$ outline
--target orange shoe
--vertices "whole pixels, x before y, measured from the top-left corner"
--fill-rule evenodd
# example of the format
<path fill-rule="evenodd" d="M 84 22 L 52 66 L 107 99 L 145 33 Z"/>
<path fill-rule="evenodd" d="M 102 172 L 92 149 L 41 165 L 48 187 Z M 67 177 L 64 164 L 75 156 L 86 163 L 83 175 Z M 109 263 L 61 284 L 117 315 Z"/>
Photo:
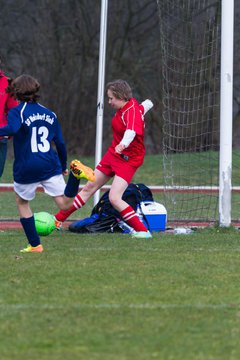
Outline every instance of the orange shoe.
<path fill-rule="evenodd" d="M 39 245 L 35 247 L 34 247 L 30 245 L 27 246 L 27 248 L 25 248 L 19 251 L 22 253 L 28 253 L 32 252 L 41 253 L 43 252 L 43 247 L 41 244 Z"/>
<path fill-rule="evenodd" d="M 96 177 L 94 172 L 91 168 L 84 165 L 78 160 L 73 160 L 70 164 L 70 169 L 73 175 L 78 179 L 79 179 L 83 178 L 92 182 L 96 181 Z"/>
<path fill-rule="evenodd" d="M 54 216 L 55 228 L 55 229 L 59 231 L 63 230 L 63 224 L 60 220 L 59 222 Z"/>

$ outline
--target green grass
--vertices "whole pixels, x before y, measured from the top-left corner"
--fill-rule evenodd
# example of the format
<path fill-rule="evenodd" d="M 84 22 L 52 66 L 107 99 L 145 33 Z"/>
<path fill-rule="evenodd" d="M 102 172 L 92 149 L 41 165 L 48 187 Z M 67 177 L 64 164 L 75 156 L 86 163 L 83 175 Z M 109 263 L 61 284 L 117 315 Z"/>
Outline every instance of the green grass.
<path fill-rule="evenodd" d="M 171 154 L 167 162 L 165 158 L 166 170 L 168 170 L 170 159 L 174 169 L 174 178 L 177 185 L 201 185 L 205 183 L 209 185 L 218 185 L 219 163 L 219 152 L 208 151 L 208 152 L 187 153 Z M 144 182 L 149 185 L 163 185 L 164 183 L 163 154 L 157 155 L 146 155 L 144 163 L 138 170 L 134 178 L 134 182 Z M 234 150 L 232 156 L 232 184 L 235 186 L 239 186 L 240 180 L 240 150 Z M 12 159 L 8 158 L 3 175 L 1 179 L 1 183 L 5 183 L 12 182 Z M 94 167 L 94 157 L 81 157 L 81 160 L 88 166 Z M 72 159 L 80 157 L 77 155 L 75 156 L 69 156 L 69 163 Z"/>
<path fill-rule="evenodd" d="M 20 254 L 19 249 L 27 244 L 22 231 L 1 231 L 0 236 L 1 289 L 0 296 L 0 351 L 2 359 L 84 360 L 95 359 L 113 360 L 140 359 L 181 360 L 240 359 L 239 282 L 239 248 L 240 234 L 232 228 L 228 231 L 215 228 L 197 232 L 191 235 L 155 234 L 152 240 L 133 240 L 127 235 L 116 234 L 78 235 L 66 231 L 61 234 L 55 232 L 42 239 L 45 250 L 42 254 Z"/>
<path fill-rule="evenodd" d="M 159 166 L 159 171 L 161 171 L 161 164 L 158 163 L 162 159 L 158 156 L 149 156 L 146 161 L 143 167 L 139 169 L 132 182 L 139 183 L 143 183 L 150 184 L 153 172 L 155 167 Z M 1 208 L 1 218 L 18 218 L 17 209 L 15 205 L 15 196 L 13 192 L 5 193 L 3 191 L 0 195 L 0 204 L 3 204 Z M 37 193 L 35 199 L 31 203 L 31 207 L 34 212 L 45 210 L 55 214 L 58 210 L 52 199 L 44 193 Z M 1 183 L 13 183 L 12 172 L 12 165 L 13 163 L 11 159 L 8 159 L 5 167 L 3 175 L 1 179 Z M 93 199 L 90 200 L 84 207 L 81 211 L 73 214 L 69 219 L 71 220 L 77 219 L 81 216 L 83 218 L 90 215 L 93 207 Z M 81 158 L 84 164 L 89 166 L 94 167 L 94 158 Z M 158 178 L 158 182 L 153 184 L 163 185 L 163 177 L 158 175 L 154 173 L 154 177 L 153 181 Z M 163 194 L 156 194 L 156 201 L 163 201 Z M 82 180 L 80 184 L 84 184 L 86 181 Z M 69 161 L 76 157 L 70 157 Z"/>
<path fill-rule="evenodd" d="M 196 193 L 172 192 L 154 193 L 154 200 L 163 204 L 167 208 L 168 214 L 168 219 L 172 221 L 180 220 L 185 221 L 218 221 L 219 214 L 218 205 L 218 193 L 208 193 L 200 192 Z M 172 181 L 177 185 L 209 185 L 212 183 L 217 186 L 218 180 L 218 152 L 208 151 L 210 152 L 174 154 L 169 155 L 174 169 L 174 178 L 165 178 L 166 182 L 172 185 Z M 161 155 L 147 155 L 143 166 L 139 168 L 133 179 L 134 183 L 144 183 L 147 185 L 164 185 L 163 164 L 163 156 Z M 1 193 L 0 204 L 4 204 L 1 208 L 1 218 L 18 218 L 16 206 L 13 206 L 14 201 L 14 194 L 7 194 Z M 54 213 L 58 211 L 52 200 L 44 194 L 37 194 L 35 200 L 31 202 L 31 206 L 34 212 L 45 210 Z M 240 150 L 233 150 L 232 184 L 237 187 L 240 183 Z M 232 201 L 231 216 L 233 222 L 239 222 L 240 193 L 232 192 Z M 73 220 L 89 216 L 93 207 L 93 200 L 92 198 L 82 210 L 73 214 L 69 220 Z M 8 158 L 1 183 L 12 183 L 12 160 Z M 94 158 L 80 158 L 88 166 L 94 167 Z M 79 156 L 70 156 L 69 161 L 74 158 Z M 193 166 L 189 170 L 189 163 Z"/>
<path fill-rule="evenodd" d="M 239 270 L 240 232 L 232 228 L 226 229 L 212 227 L 196 231 L 190 235 L 174 235 L 170 233 L 154 233 L 153 240 L 132 240 L 128 235 L 116 234 L 106 234 L 88 235 L 74 234 L 66 230 L 62 233 L 54 232 L 49 237 L 42 237 L 44 252 L 40 254 L 22 254 L 18 251 L 27 244 L 23 230 L 0 230 L 0 352 L 2 360 L 79 360 L 151 360 L 238 360 L 240 356 L 239 283 Z M 142 182 L 148 185 L 163 185 L 161 156 L 147 156 L 144 166 L 135 175 L 134 182 Z M 0 193 L 1 218 L 18 218 L 14 193 Z M 33 211 L 45 210 L 53 213 L 57 210 L 52 200 L 44 194 L 38 192 L 35 199 L 31 204 Z M 93 205 L 90 201 L 81 211 L 73 214 L 71 218 L 85 217 L 90 214 Z M 1 182 L 12 182 L 12 162 L 8 161 Z M 154 194 L 155 201 L 162 201 L 162 194 Z M 88 165 L 93 166 L 93 159 L 82 159 Z M 235 199 L 235 211 L 237 216 L 239 199 Z"/>

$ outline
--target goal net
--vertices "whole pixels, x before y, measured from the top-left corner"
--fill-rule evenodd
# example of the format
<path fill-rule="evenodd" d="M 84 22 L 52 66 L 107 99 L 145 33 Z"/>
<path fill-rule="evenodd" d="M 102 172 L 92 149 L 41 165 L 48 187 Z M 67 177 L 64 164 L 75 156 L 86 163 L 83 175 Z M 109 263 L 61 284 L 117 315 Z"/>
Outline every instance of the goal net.
<path fill-rule="evenodd" d="M 161 49 L 163 115 L 163 154 L 165 201 L 169 220 L 178 221 L 205 221 L 209 222 L 218 220 L 218 193 L 219 163 L 219 134 L 220 122 L 219 117 L 220 107 L 219 103 L 220 95 L 220 54 L 221 0 L 157 0 L 159 16 Z"/>

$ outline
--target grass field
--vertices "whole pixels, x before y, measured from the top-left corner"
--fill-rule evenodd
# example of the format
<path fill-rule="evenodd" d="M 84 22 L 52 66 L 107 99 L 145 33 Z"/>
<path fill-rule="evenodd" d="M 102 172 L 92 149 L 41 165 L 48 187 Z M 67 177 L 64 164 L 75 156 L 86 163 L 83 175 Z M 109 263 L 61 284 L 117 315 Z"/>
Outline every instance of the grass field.
<path fill-rule="evenodd" d="M 48 237 L 42 238 L 45 250 L 42 254 L 21 254 L 17 251 L 26 244 L 22 231 L 7 230 L 0 233 L 1 290 L 0 299 L 0 349 L 1 359 L 83 360 L 96 359 L 112 360 L 139 359 L 183 360 L 239 359 L 240 355 L 239 252 L 240 234 L 232 229 L 227 231 L 213 229 L 200 231 L 190 235 L 155 234 L 152 240 L 133 240 L 127 235 L 116 234 L 76 235 L 66 231 L 61 234 L 53 233 Z"/>
<path fill-rule="evenodd" d="M 0 230 L 0 358 L 4 360 L 139 360 L 157 359 L 162 360 L 238 360 L 240 356 L 240 330 L 239 271 L 240 232 L 234 228 L 224 229 L 215 227 L 198 230 L 189 235 L 175 235 L 171 233 L 154 233 L 152 240 L 133 240 L 128 235 L 116 234 L 106 234 L 88 235 L 74 234 L 66 230 L 61 233 L 53 232 L 50 236 L 41 238 L 45 251 L 41 254 L 20 254 L 19 249 L 26 246 L 26 240 L 22 230 Z M 0 193 L 1 217 L 17 217 L 15 202 L 13 193 Z M 45 194 L 38 194 L 33 203 L 33 211 L 46 210 L 53 213 L 56 209 Z M 11 182 L 10 168 L 8 163 L 2 182 Z M 92 205 L 88 204 L 81 214 L 82 218 L 89 215 Z M 149 183 L 141 172 L 135 181 Z M 150 165 L 154 168 L 155 158 Z"/>
<path fill-rule="evenodd" d="M 211 185 L 218 186 L 218 176 L 219 156 L 218 152 L 208 151 L 210 152 L 171 154 L 172 164 L 174 167 L 174 179 L 165 175 L 165 181 L 163 173 L 163 155 L 147 155 L 144 164 L 137 172 L 133 180 L 136 183 L 143 183 L 147 185 L 170 185 L 183 186 Z M 194 220 L 206 221 L 207 219 L 211 221 L 218 219 L 218 194 L 200 192 L 197 194 L 173 193 L 154 193 L 154 200 L 163 203 L 168 210 L 169 219 L 180 219 L 188 221 L 190 217 Z M 240 150 L 233 150 L 232 186 L 240 186 Z M 32 203 L 35 212 L 45 207 L 49 209 L 53 212 L 57 210 L 49 197 L 41 195 L 36 198 Z M 232 208 L 231 215 L 233 221 L 239 222 L 240 193 L 232 193 Z M 4 195 L 0 194 L 5 204 L 1 212 L 1 217 L 17 217 L 16 207 L 12 207 L 12 202 L 8 202 Z M 12 160 L 8 159 L 3 175 L 1 179 L 1 183 L 12 183 Z M 81 211 L 81 215 L 84 217 L 89 215 L 93 206 L 93 201 L 90 201 L 86 207 Z M 87 165 L 94 167 L 94 158 L 80 158 Z M 76 213 L 70 218 L 72 219 L 76 218 Z M 74 157 L 70 157 L 69 161 L 73 158 Z M 191 162 L 191 167 L 188 166 Z"/>

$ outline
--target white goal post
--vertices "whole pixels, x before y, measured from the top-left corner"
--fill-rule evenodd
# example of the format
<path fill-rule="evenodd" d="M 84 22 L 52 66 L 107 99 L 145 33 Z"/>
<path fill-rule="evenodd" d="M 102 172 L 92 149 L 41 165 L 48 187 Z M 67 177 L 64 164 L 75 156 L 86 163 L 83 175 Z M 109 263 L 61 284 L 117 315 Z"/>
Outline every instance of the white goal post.
<path fill-rule="evenodd" d="M 232 178 L 232 131 L 233 117 L 232 113 L 233 95 L 233 55 L 234 33 L 234 0 L 222 0 L 221 35 L 221 79 L 220 114 L 220 155 L 219 178 L 219 224 L 222 226 L 230 226 L 231 222 L 231 200 Z"/>
<path fill-rule="evenodd" d="M 202 221 L 219 222 L 219 226 L 229 226 L 231 222 L 232 164 L 232 117 L 233 73 L 233 14 L 234 0 L 157 0 L 159 15 L 162 80 L 162 87 L 163 147 L 163 153 L 164 181 L 166 198 L 165 203 L 169 215 L 174 221 L 179 219 L 187 221 L 197 220 Z M 181 189 L 187 187 L 191 190 L 181 194 Z M 208 194 L 200 190 L 205 188 L 212 189 Z M 200 188 L 199 192 L 190 191 L 194 188 Z M 220 188 L 217 195 L 215 191 L 216 187 Z M 176 191 L 169 191 L 170 187 Z"/>
<path fill-rule="evenodd" d="M 101 8 L 100 31 L 100 40 L 99 49 L 98 84 L 97 106 L 96 127 L 96 135 L 95 158 L 95 166 L 100 162 L 102 155 L 102 142 L 103 126 L 104 104 L 104 98 L 105 76 L 106 50 L 107 38 L 107 26 L 108 4 L 108 0 L 101 0 Z M 96 205 L 100 198 L 100 191 L 97 191 L 94 195 L 94 204 Z"/>
<path fill-rule="evenodd" d="M 163 82 L 162 89 L 164 132 L 164 168 L 166 199 L 169 214 L 173 219 L 181 217 L 187 221 L 192 217 L 213 221 L 218 221 L 220 226 L 229 226 L 231 222 L 232 168 L 232 132 L 233 70 L 233 35 L 234 13 L 234 0 L 156 0 L 159 12 L 159 17 L 161 48 L 162 55 L 161 62 Z M 95 154 L 97 163 L 101 157 L 102 135 L 103 100 L 103 88 L 105 73 L 106 32 L 107 24 L 107 0 L 101 0 L 101 16 L 99 65 L 97 123 L 96 146 Z M 182 187 L 191 189 L 196 188 L 200 189 L 198 196 L 179 198 L 179 191 Z M 217 182 L 213 169 L 217 158 L 218 164 Z M 206 195 L 204 188 L 212 188 L 212 194 Z M 201 173 L 201 161 L 208 164 Z M 95 197 L 95 204 L 99 198 L 99 192 Z M 217 197 L 215 190 L 217 186 L 219 190 Z"/>

